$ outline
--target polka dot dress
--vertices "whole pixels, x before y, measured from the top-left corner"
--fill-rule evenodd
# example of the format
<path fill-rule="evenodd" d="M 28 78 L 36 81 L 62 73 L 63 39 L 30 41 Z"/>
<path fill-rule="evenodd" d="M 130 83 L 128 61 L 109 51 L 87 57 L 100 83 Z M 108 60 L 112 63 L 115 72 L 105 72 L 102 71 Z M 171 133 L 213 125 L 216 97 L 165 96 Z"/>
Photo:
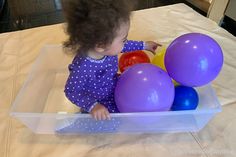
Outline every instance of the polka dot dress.
<path fill-rule="evenodd" d="M 114 92 L 116 84 L 118 77 L 117 73 L 118 69 L 118 56 L 105 56 L 101 60 L 96 60 L 89 57 L 81 56 L 76 56 L 73 61 L 69 66 L 70 74 L 65 86 L 65 93 L 67 98 L 73 103 L 82 108 L 81 109 L 89 113 L 96 103 L 100 103 L 106 107 L 110 113 L 115 113 L 119 112 L 115 104 L 114 97 Z M 132 41 L 130 40 L 125 43 L 124 48 L 122 52 L 126 52 L 138 50 L 144 50 L 144 42 L 140 41 Z"/>

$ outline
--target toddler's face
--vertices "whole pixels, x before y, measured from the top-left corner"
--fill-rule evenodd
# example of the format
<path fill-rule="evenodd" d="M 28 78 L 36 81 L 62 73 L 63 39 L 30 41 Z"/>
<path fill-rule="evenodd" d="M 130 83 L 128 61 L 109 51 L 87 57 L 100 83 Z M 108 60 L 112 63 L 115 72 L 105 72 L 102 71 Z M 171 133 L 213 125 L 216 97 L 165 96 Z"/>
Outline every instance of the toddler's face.
<path fill-rule="evenodd" d="M 120 27 L 117 31 L 117 34 L 113 41 L 111 45 L 106 48 L 103 55 L 106 55 L 111 56 L 119 54 L 122 50 L 124 46 L 124 44 L 127 40 L 127 38 L 130 26 L 130 22 L 124 22 L 126 23 L 122 23 Z"/>

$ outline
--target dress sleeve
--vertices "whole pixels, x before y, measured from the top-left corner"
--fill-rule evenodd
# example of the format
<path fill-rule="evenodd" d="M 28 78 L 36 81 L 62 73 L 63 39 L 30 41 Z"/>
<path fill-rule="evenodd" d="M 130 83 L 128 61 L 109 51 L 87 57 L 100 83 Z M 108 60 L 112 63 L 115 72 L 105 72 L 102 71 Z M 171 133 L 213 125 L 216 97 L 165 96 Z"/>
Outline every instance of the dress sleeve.
<path fill-rule="evenodd" d="M 96 103 L 97 102 L 95 98 L 91 96 L 91 94 L 86 90 L 85 85 L 87 81 L 88 78 L 85 76 L 87 76 L 84 71 L 84 69 L 77 65 L 73 63 L 69 65 L 69 68 L 70 74 L 67 80 L 64 91 L 67 98 L 74 104 L 82 108 L 85 111 L 89 113 Z"/>
<path fill-rule="evenodd" d="M 126 43 L 125 43 L 123 48 L 122 53 L 134 51 L 140 50 L 144 50 L 145 48 L 145 43 L 143 41 L 139 41 L 127 40 Z"/>

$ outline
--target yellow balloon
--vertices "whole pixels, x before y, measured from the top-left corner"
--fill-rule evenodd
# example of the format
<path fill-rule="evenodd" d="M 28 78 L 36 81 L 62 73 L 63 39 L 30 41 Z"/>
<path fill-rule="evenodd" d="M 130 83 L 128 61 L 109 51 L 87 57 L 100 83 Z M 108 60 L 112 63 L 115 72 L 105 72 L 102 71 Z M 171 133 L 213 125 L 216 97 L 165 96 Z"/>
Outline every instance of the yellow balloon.
<path fill-rule="evenodd" d="M 152 64 L 159 66 L 161 68 L 166 71 L 165 64 L 164 63 L 164 59 L 166 51 L 166 47 L 162 46 L 161 48 L 154 57 L 152 61 Z"/>
<path fill-rule="evenodd" d="M 153 59 L 151 63 L 161 68 L 166 71 L 167 71 L 165 67 L 164 60 L 166 52 L 166 47 L 162 46 L 161 48 L 156 54 Z M 179 85 L 176 81 L 172 79 L 172 83 L 173 82 L 175 86 Z"/>
<path fill-rule="evenodd" d="M 175 86 L 181 85 L 180 84 L 176 82 L 176 81 L 172 79 L 172 82 L 174 83 L 174 87 Z"/>

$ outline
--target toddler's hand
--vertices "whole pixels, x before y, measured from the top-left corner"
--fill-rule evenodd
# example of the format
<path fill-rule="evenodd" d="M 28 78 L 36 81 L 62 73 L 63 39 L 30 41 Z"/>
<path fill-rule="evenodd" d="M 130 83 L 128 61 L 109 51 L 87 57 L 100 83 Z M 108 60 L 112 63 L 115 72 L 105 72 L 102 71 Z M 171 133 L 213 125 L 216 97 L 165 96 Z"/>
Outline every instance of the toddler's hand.
<path fill-rule="evenodd" d="M 110 116 L 109 112 L 106 107 L 98 103 L 98 105 L 97 103 L 91 111 L 91 114 L 94 119 L 97 120 L 110 120 Z"/>
<path fill-rule="evenodd" d="M 163 46 L 161 44 L 151 41 L 146 41 L 145 44 L 145 50 L 150 51 L 155 55 L 155 51 L 157 48 L 158 47 Z"/>

